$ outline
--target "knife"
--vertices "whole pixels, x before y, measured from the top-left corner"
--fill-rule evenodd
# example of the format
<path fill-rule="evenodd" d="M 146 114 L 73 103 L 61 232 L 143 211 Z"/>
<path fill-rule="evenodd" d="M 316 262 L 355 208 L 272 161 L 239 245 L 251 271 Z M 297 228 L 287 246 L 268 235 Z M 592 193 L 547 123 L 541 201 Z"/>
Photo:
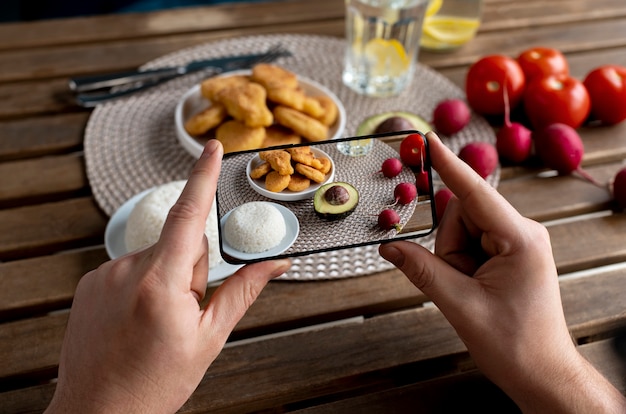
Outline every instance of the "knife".
<path fill-rule="evenodd" d="M 291 55 L 289 51 L 282 49 L 271 49 L 264 53 L 233 56 L 193 61 L 185 65 L 145 70 L 136 70 L 102 75 L 88 76 L 70 79 L 69 84 L 70 89 L 75 92 L 84 92 L 128 84 L 134 84 L 138 82 L 153 83 L 160 81 L 162 79 L 168 79 L 205 69 L 210 70 L 216 74 L 230 70 L 243 68 L 259 61 L 267 59 L 273 60 L 279 57 Z"/>
<path fill-rule="evenodd" d="M 153 86 L 180 76 L 203 70 L 208 71 L 207 76 L 212 76 L 233 70 L 249 68 L 255 64 L 263 62 L 268 63 L 273 61 L 280 57 L 292 56 L 289 51 L 277 45 L 263 53 L 232 56 L 193 61 L 184 65 L 154 69 L 129 71 L 102 75 L 80 77 L 69 79 L 69 89 L 77 93 L 76 100 L 79 105 L 86 107 L 91 107 L 97 104 Z"/>

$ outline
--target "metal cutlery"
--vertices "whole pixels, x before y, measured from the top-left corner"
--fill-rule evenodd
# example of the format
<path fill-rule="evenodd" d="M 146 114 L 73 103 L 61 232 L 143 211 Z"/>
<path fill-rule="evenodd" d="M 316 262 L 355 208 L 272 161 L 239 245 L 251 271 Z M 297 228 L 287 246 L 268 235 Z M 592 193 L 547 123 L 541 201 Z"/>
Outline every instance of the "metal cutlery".
<path fill-rule="evenodd" d="M 275 45 L 263 53 L 255 54 L 239 55 L 195 61 L 190 62 L 184 65 L 154 69 L 121 72 L 110 74 L 81 77 L 70 79 L 69 84 L 70 90 L 76 93 L 75 100 L 80 106 L 89 107 L 146 89 L 181 76 L 199 71 L 207 71 L 207 76 L 214 76 L 229 71 L 249 68 L 259 63 L 270 63 L 281 57 L 288 57 L 292 54 L 280 45 Z"/>

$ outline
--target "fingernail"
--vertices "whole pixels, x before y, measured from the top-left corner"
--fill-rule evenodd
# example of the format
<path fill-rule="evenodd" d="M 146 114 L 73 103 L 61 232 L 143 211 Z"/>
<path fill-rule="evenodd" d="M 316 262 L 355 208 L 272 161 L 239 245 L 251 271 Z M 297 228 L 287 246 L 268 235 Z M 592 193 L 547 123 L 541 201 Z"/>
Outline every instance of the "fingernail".
<path fill-rule="evenodd" d="M 220 143 L 217 139 L 209 139 L 205 145 L 203 152 L 204 157 L 205 156 L 209 156 L 215 152 L 219 147 Z"/>
<path fill-rule="evenodd" d="M 382 257 L 393 264 L 397 267 L 399 267 L 403 265 L 405 257 L 401 250 L 392 245 L 384 244 L 380 246 L 380 253 Z"/>
<path fill-rule="evenodd" d="M 280 260 L 275 260 L 275 264 L 276 266 L 274 270 L 272 272 L 272 277 L 277 277 L 281 275 L 287 271 L 291 266 L 291 261 L 288 259 L 282 259 Z"/>

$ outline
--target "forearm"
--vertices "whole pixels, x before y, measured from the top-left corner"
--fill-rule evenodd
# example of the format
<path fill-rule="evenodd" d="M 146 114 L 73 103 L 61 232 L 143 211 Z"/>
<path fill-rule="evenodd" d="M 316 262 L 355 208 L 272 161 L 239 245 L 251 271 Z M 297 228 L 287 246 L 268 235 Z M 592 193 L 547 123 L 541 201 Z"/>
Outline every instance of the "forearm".
<path fill-rule="evenodd" d="M 577 353 L 570 365 L 558 367 L 549 374 L 543 373 L 539 375 L 529 384 L 515 391 L 509 393 L 524 413 L 613 413 L 618 414 L 626 412 L 626 398 L 584 358 Z"/>

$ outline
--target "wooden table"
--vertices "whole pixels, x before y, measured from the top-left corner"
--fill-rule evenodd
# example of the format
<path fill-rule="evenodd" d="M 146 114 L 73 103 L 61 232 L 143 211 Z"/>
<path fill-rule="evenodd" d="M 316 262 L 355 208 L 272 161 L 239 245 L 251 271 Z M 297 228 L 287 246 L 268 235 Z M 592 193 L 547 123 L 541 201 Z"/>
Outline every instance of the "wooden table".
<path fill-rule="evenodd" d="M 273 33 L 312 33 L 343 37 L 343 2 L 333 0 L 299 1 L 227 5 L 141 14 L 0 24 L 0 413 L 42 412 L 52 395 L 62 339 L 75 286 L 82 274 L 108 259 L 102 244 L 108 218 L 98 207 L 91 194 L 81 151 L 84 129 L 91 112 L 62 100 L 69 77 L 132 68 L 171 52 L 197 44 L 242 35 Z M 272 282 L 239 324 L 229 343 L 181 412 L 303 411 L 308 412 L 418 412 L 445 411 L 460 403 L 467 409 L 500 409 L 503 413 L 517 410 L 509 399 L 477 371 L 465 348 L 445 319 L 397 270 L 332 281 L 298 282 Z M 498 189 L 522 214 L 547 224 L 552 240 L 567 322 L 580 351 L 622 391 L 626 393 L 626 213 L 612 213 L 609 194 L 575 177 L 540 176 L 538 169 L 504 167 Z M 614 63 L 626 66 L 626 3 L 622 0 L 485 0 L 484 20 L 477 38 L 457 52 L 444 54 L 421 53 L 420 59 L 462 87 L 468 65 L 484 54 L 500 53 L 515 56 L 529 46 L 554 46 L 567 54 L 573 75 L 580 78 L 599 64 Z M 613 176 L 626 159 L 626 123 L 612 127 L 580 129 L 586 149 L 584 166 L 602 182 Z"/>

